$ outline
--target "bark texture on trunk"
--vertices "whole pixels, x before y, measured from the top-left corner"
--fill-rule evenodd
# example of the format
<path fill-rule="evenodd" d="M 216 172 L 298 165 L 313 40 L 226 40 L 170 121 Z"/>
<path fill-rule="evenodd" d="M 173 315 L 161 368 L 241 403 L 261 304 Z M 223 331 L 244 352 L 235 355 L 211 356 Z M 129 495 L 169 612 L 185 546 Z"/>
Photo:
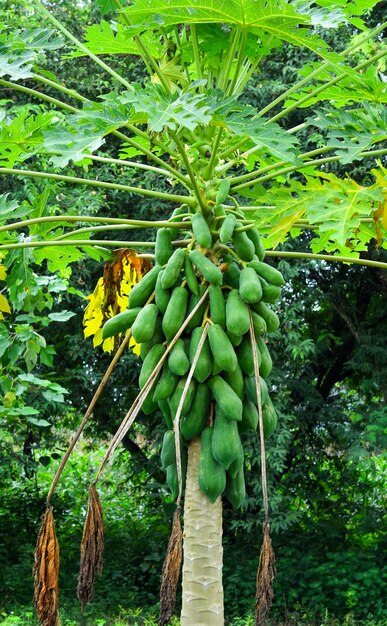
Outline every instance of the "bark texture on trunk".
<path fill-rule="evenodd" d="M 182 583 L 183 591 L 181 619 L 181 626 L 224 626 L 224 617 L 222 575 L 223 558 L 222 537 L 222 503 L 220 497 L 213 505 L 209 500 L 200 490 L 198 482 L 198 474 L 200 451 L 200 438 L 191 441 L 188 452 L 188 462 L 185 495 L 184 518 L 183 549 L 184 556 L 183 565 L 183 579 Z"/>

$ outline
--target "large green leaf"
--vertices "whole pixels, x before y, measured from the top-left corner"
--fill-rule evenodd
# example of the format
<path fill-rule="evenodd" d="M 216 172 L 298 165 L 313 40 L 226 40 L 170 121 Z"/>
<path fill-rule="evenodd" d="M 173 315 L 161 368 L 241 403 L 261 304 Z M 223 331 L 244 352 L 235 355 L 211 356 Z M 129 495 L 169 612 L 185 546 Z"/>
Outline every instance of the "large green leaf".
<path fill-rule="evenodd" d="M 93 54 L 103 54 L 107 55 L 120 54 L 130 54 L 139 55 L 139 49 L 129 28 L 119 23 L 115 23 L 114 26 L 103 19 L 100 24 L 96 24 L 88 27 L 85 34 L 85 44 Z M 148 36 L 144 34 L 144 42 L 151 54 L 157 58 L 160 58 L 162 47 L 156 38 Z M 71 56 L 84 56 L 81 52 L 77 51 Z"/>
<path fill-rule="evenodd" d="M 0 165 L 4 167 L 13 166 L 18 162 L 22 162 L 37 150 L 41 144 L 43 139 L 42 131 L 49 126 L 52 122 L 54 114 L 50 112 L 45 112 L 34 115 L 30 115 L 28 108 L 17 115 L 12 114 L 8 116 L 0 114 Z"/>
<path fill-rule="evenodd" d="M 229 0 L 190 0 L 135 0 L 130 7 L 125 8 L 125 12 L 133 24 L 133 32 L 145 32 L 150 29 L 157 29 L 180 23 L 202 23 L 206 24 L 213 23 L 229 24 L 254 33 L 259 34 L 263 31 L 269 33 L 273 36 L 299 47 L 306 47 L 328 60 L 334 65 L 344 60 L 340 55 L 328 51 L 328 44 L 305 26 L 312 25 L 311 15 L 302 15 L 300 5 L 298 9 L 284 0 Z"/>
<path fill-rule="evenodd" d="M 362 152 L 376 143 L 387 140 L 387 111 L 384 107 L 378 106 L 367 105 L 361 108 L 349 110 L 326 110 L 319 112 L 315 118 L 309 118 L 308 122 L 327 132 L 327 138 L 326 145 L 336 149 L 336 154 L 340 155 L 342 163 L 346 164 L 362 158 Z"/>
<path fill-rule="evenodd" d="M 372 238 L 378 238 L 372 222 L 362 223 L 363 218 L 373 218 L 383 199 L 382 188 L 379 184 L 368 187 L 360 185 L 350 178 L 340 179 L 334 175 L 316 171 L 315 176 L 306 176 L 306 184 L 291 179 L 287 187 L 276 185 L 266 192 L 257 186 L 256 195 L 263 206 L 255 215 L 257 227 L 268 234 L 265 244 L 267 248 L 273 248 L 286 239 L 295 224 L 301 219 L 306 219 L 309 224 L 315 227 L 316 236 L 312 247 L 315 252 L 323 250 L 331 252 L 338 251 L 343 254 L 358 256 Z"/>
<path fill-rule="evenodd" d="M 268 123 L 262 118 L 255 118 L 256 110 L 248 105 L 238 105 L 236 102 L 233 109 L 222 115 L 214 115 L 214 122 L 227 128 L 238 136 L 248 136 L 256 146 L 264 147 L 271 154 L 282 160 L 292 163 L 300 162 L 297 156 L 297 150 L 298 140 L 295 136 L 288 133 L 276 123 Z"/>

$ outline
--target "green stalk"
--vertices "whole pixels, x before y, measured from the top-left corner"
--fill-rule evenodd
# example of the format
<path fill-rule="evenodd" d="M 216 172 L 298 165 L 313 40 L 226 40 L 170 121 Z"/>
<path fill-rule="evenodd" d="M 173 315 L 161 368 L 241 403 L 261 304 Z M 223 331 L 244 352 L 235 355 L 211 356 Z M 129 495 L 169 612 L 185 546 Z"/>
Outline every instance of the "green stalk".
<path fill-rule="evenodd" d="M 220 73 L 219 73 L 216 86 L 226 92 L 227 85 L 229 78 L 232 66 L 234 59 L 236 49 L 240 34 L 240 30 L 236 28 L 232 36 L 231 44 L 227 52 L 226 59 L 221 64 Z"/>
<path fill-rule="evenodd" d="M 197 182 L 195 173 L 188 158 L 183 144 L 174 132 L 170 131 L 170 135 L 175 142 L 184 164 L 187 170 L 188 175 L 191 181 L 192 186 L 200 207 L 205 211 L 206 208 Z"/>
<path fill-rule="evenodd" d="M 36 90 L 8 81 L 0 79 L 0 85 L 1 85 L 7 88 L 25 93 L 34 97 L 37 97 L 54 105 L 55 106 L 66 109 L 72 113 L 77 113 L 78 109 L 61 101 L 54 98 Z"/>
<path fill-rule="evenodd" d="M 197 33 L 196 24 L 192 23 L 191 26 L 191 39 L 193 47 L 194 58 L 197 76 L 197 79 L 200 80 L 202 79 L 202 74 L 200 60 L 200 56 L 198 42 L 198 37 Z M 199 91 L 203 92 L 203 86 L 201 86 Z"/>
<path fill-rule="evenodd" d="M 280 112 L 276 115 L 269 119 L 265 123 L 275 122 L 283 117 L 301 105 L 331 86 L 342 80 L 347 77 L 347 73 L 345 72 L 325 83 L 299 100 Z M 357 65 L 352 69 L 359 70 L 363 69 L 374 62 L 383 57 L 387 54 L 387 50 L 385 50 L 373 56 L 369 59 Z"/>
<path fill-rule="evenodd" d="M 165 176 L 169 177 L 173 174 L 165 169 L 152 166 L 137 162 L 112 158 L 110 157 L 103 157 L 96 155 L 86 155 L 86 157 L 99 162 L 114 164 L 148 171 Z"/>
<path fill-rule="evenodd" d="M 61 241 L 79 234 L 89 232 L 103 232 L 111 230 L 129 230 L 138 228 L 142 227 L 124 224 L 115 224 L 117 225 L 95 226 L 93 227 L 91 226 L 79 228 L 63 234 L 59 236 L 54 239 L 56 241 Z"/>
<path fill-rule="evenodd" d="M 336 256 L 324 254 L 319 254 L 307 253 L 284 251 L 266 251 L 264 255 L 268 256 L 286 258 L 296 258 L 320 260 L 348 263 L 352 263 L 356 264 L 385 269 L 387 269 L 387 263 L 365 259 L 362 259 L 338 255 Z"/>
<path fill-rule="evenodd" d="M 283 160 L 265 167 L 243 175 L 234 177 L 230 179 L 231 184 L 244 182 L 253 179 L 257 176 L 287 164 L 288 161 Z M 307 158 L 315 155 L 324 153 L 334 149 L 333 147 L 324 147 L 298 155 L 300 159 Z"/>
<path fill-rule="evenodd" d="M 233 94 L 235 86 L 239 76 L 239 72 L 242 64 L 245 51 L 246 44 L 247 38 L 247 33 L 245 29 L 243 29 L 242 32 L 240 47 L 239 47 L 234 75 L 230 84 L 227 90 L 227 95 L 230 96 Z"/>
<path fill-rule="evenodd" d="M 181 228 L 187 225 L 185 222 L 172 222 L 167 220 L 161 221 L 153 221 L 135 220 L 119 218 L 96 217 L 77 215 L 68 215 L 58 216 L 48 216 L 29 219 L 5 225 L 0 227 L 0 232 L 6 232 L 28 227 L 35 224 L 51 222 L 87 222 L 107 224 L 125 224 L 128 228 L 132 227 L 145 228 L 159 228 L 163 227 L 176 228 Z"/>
<path fill-rule="evenodd" d="M 148 67 L 148 63 L 159 78 L 160 82 L 167 94 L 170 94 L 171 92 L 170 88 L 161 70 L 156 61 L 150 53 L 142 41 L 140 35 L 135 35 L 134 39 L 140 51 L 141 56 L 144 62 Z M 114 2 L 119 11 L 121 11 L 124 19 L 129 26 L 132 26 L 132 24 L 125 12 L 124 13 L 123 8 L 119 0 L 114 0 Z"/>
<path fill-rule="evenodd" d="M 116 247 L 114 248 L 122 247 L 126 248 L 131 247 L 155 247 L 155 242 L 133 241 L 103 240 L 83 240 L 62 241 L 57 241 L 53 240 L 47 241 L 24 242 L 9 244 L 4 244 L 0 245 L 0 250 L 7 250 L 29 248 L 45 247 L 68 246 L 81 246 Z"/>
<path fill-rule="evenodd" d="M 43 6 L 40 0 L 35 0 L 38 9 L 71 41 L 82 51 L 114 78 L 129 90 L 133 92 L 133 88 L 129 82 L 128 82 L 114 70 L 92 52 L 74 36 Z"/>
<path fill-rule="evenodd" d="M 65 182 L 77 184 L 82 184 L 111 189 L 116 189 L 133 193 L 149 197 L 152 197 L 167 200 L 171 202 L 181 203 L 185 203 L 193 207 L 195 203 L 195 199 L 190 196 L 184 196 L 160 192 L 116 183 L 112 183 L 96 180 L 79 178 L 51 173 L 26 170 L 21 170 L 9 168 L 0 168 L 0 174 L 11 174 L 56 180 L 60 180 Z"/>
<path fill-rule="evenodd" d="M 49 79 L 39 74 L 33 73 L 31 77 L 35 80 L 60 91 L 66 95 L 82 102 L 89 102 L 89 100 L 74 90 L 66 88 L 64 85 L 55 81 Z"/>
<path fill-rule="evenodd" d="M 255 184 L 259 182 L 263 182 L 275 178 L 280 175 L 303 169 L 310 166 L 321 165 L 327 163 L 340 161 L 342 157 L 339 155 L 308 161 L 303 164 L 296 165 L 281 169 L 271 174 L 267 174 L 266 176 L 261 176 L 257 178 L 231 188 L 234 193 L 235 192 Z M 387 154 L 387 147 L 386 149 L 370 150 L 359 153 L 359 158 L 382 155 Z"/>
<path fill-rule="evenodd" d="M 318 68 L 306 77 L 291 87 L 265 107 L 258 112 L 257 116 L 261 117 L 278 104 L 287 98 L 290 94 L 304 86 L 308 82 L 330 67 L 330 62 L 326 61 Z M 344 50 L 341 54 L 342 56 L 346 56 L 359 47 L 368 40 L 383 31 L 387 26 L 387 22 L 384 23 L 368 33 L 367 35 L 355 44 L 353 44 Z"/>

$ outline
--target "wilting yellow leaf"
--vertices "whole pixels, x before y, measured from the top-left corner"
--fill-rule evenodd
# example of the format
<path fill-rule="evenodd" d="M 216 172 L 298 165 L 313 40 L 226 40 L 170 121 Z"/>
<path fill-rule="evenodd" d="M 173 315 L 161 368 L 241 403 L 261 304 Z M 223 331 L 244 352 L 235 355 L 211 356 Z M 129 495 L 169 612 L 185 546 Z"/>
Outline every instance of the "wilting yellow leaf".
<path fill-rule="evenodd" d="M 90 301 L 85 311 L 83 320 L 85 337 L 93 336 L 93 343 L 95 347 L 101 344 L 104 351 L 110 352 L 117 348 L 119 343 L 119 336 L 110 338 L 102 341 L 102 327 L 107 320 L 119 313 L 127 309 L 129 294 L 133 286 L 137 284 L 142 277 L 150 268 L 150 263 L 148 259 L 138 258 L 132 249 L 119 249 L 114 252 L 114 259 L 105 264 L 103 277 L 99 279 L 93 293 L 86 298 Z M 134 353 L 139 354 L 139 347 L 132 338 L 129 345 L 133 347 Z"/>
<path fill-rule="evenodd" d="M 0 293 L 0 311 L 7 313 L 11 313 L 11 309 L 9 304 L 6 298 Z"/>
<path fill-rule="evenodd" d="M 6 267 L 4 265 L 0 265 L 0 280 L 5 280 L 7 274 Z"/>

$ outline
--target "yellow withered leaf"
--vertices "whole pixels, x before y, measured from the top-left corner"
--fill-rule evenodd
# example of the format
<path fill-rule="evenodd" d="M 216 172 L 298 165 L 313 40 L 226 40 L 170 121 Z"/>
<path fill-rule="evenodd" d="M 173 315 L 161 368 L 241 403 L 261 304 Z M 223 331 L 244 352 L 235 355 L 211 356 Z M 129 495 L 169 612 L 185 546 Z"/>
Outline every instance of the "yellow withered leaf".
<path fill-rule="evenodd" d="M 102 340 L 102 327 L 107 320 L 119 313 L 127 309 L 129 294 L 133 286 L 137 284 L 142 277 L 151 267 L 148 259 L 138 258 L 132 249 L 119 249 L 114 251 L 114 259 L 105 264 L 103 276 L 98 281 L 93 293 L 88 296 L 89 303 L 85 311 L 83 321 L 85 337 L 93 336 L 93 346 L 102 345 L 103 351 L 110 352 L 117 348 L 119 343 L 119 336 Z M 132 338 L 129 344 L 137 355 L 139 352 L 139 346 Z"/>
<path fill-rule="evenodd" d="M 4 265 L 0 265 L 0 280 L 5 280 L 5 279 L 7 275 L 6 267 Z"/>
<path fill-rule="evenodd" d="M 4 295 L 0 293 L 0 311 L 6 313 L 11 313 L 11 309 L 9 304 L 7 300 Z"/>

